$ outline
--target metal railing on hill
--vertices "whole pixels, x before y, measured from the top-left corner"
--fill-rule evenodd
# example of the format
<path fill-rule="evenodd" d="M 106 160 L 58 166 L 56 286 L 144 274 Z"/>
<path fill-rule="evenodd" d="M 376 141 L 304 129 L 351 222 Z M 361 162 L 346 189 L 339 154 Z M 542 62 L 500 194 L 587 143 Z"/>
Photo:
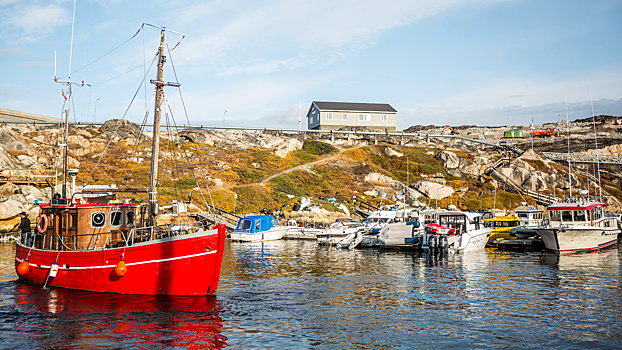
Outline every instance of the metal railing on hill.
<path fill-rule="evenodd" d="M 618 165 L 622 165 L 622 156 L 608 155 L 599 155 L 598 158 L 596 154 L 577 153 L 570 153 L 570 161 L 574 163 L 596 163 Z M 560 161 L 567 162 L 569 157 L 568 153 L 558 152 L 542 152 L 543 155 L 549 159 L 556 161 Z"/>
<path fill-rule="evenodd" d="M 54 179 L 54 184 L 57 184 L 60 173 L 56 170 L 23 169 L 0 168 L 0 183 L 5 183 L 10 182 L 16 184 L 25 184 L 29 185 L 33 184 L 37 184 L 41 185 L 46 183 L 46 179 Z"/>
<path fill-rule="evenodd" d="M 373 211 L 377 211 L 381 209 L 366 202 L 360 201 L 359 201 L 357 206 L 354 207 L 355 212 L 364 218 L 367 218 Z"/>
<path fill-rule="evenodd" d="M 501 166 L 509 163 L 507 159 L 502 158 L 489 167 L 486 171 L 486 174 L 494 178 L 498 182 L 502 185 L 504 190 L 533 198 L 538 204 L 545 205 L 549 205 L 558 201 L 558 200 L 554 195 L 544 194 L 525 189 L 520 185 L 517 184 L 505 175 L 496 169 Z"/>

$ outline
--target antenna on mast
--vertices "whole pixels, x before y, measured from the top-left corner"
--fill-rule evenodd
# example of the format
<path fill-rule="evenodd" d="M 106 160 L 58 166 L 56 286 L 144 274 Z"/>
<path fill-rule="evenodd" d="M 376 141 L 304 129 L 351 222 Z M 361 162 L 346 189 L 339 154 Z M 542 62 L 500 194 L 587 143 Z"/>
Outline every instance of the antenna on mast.
<path fill-rule="evenodd" d="M 568 150 L 568 175 L 569 181 L 570 199 L 572 199 L 572 191 L 571 172 L 570 151 L 570 139 L 568 111 L 567 104 L 567 96 L 565 91 L 565 104 L 566 108 L 567 126 L 567 130 Z"/>
<path fill-rule="evenodd" d="M 599 201 L 602 201 L 602 195 L 601 180 L 600 176 L 599 159 L 599 153 L 597 139 L 595 120 L 593 104 L 591 86 L 589 78 L 588 79 L 588 83 L 590 94 L 591 109 L 592 111 L 593 124 L 595 140 L 595 144 L 597 160 L 598 177 L 599 193 Z"/>

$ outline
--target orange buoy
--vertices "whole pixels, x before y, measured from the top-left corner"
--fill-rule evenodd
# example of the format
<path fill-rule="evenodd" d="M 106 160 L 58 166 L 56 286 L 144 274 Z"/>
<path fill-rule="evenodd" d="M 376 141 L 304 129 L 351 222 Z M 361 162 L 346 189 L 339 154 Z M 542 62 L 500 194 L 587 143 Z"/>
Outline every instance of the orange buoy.
<path fill-rule="evenodd" d="M 24 260 L 18 265 L 17 269 L 17 273 L 22 276 L 27 274 L 28 273 L 30 269 L 28 261 Z"/>
<path fill-rule="evenodd" d="M 115 273 L 119 276 L 121 277 L 125 275 L 127 271 L 127 268 L 125 263 L 122 259 L 116 266 L 115 269 Z"/>

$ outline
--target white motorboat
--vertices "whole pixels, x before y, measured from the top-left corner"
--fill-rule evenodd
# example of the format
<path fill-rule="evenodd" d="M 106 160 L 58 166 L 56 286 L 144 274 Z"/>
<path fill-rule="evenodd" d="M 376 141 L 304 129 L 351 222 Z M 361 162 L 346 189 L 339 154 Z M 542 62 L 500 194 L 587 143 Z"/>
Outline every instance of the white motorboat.
<path fill-rule="evenodd" d="M 541 226 L 544 219 L 544 212 L 532 206 L 524 206 L 518 208 L 514 211 L 514 215 L 520 219 L 520 227 L 516 228 L 512 228 L 510 231 L 510 235 L 515 237 L 519 239 L 524 239 L 536 236 L 537 234 L 534 229 Z"/>
<path fill-rule="evenodd" d="M 304 223 L 298 226 L 296 220 L 289 220 L 287 227 L 287 230 L 282 238 L 288 239 L 317 240 L 317 234 L 323 230 L 305 226 Z"/>
<path fill-rule="evenodd" d="M 616 219 L 612 217 L 605 217 L 604 213 L 605 203 L 590 201 L 573 201 L 575 202 L 555 203 L 547 208 L 549 212 L 549 220 L 545 220 L 542 226 L 534 229 L 542 239 L 547 249 L 556 252 L 575 252 L 595 250 L 615 246 L 621 231 Z"/>
<path fill-rule="evenodd" d="M 230 235 L 232 241 L 249 242 L 255 242 L 275 240 L 282 239 L 288 228 L 280 224 L 277 219 L 269 215 L 257 215 L 255 216 L 250 216 L 242 218 L 238 223 L 237 227 Z"/>
<path fill-rule="evenodd" d="M 355 238 L 355 236 L 359 235 L 366 231 L 366 227 L 358 223 L 346 223 L 338 221 L 328 226 L 330 227 L 316 234 L 318 244 L 327 245 L 336 245 L 343 241 L 350 241 Z"/>
<path fill-rule="evenodd" d="M 422 249 L 433 252 L 437 250 L 447 250 L 455 252 L 464 252 L 480 250 L 484 249 L 491 233 L 491 229 L 483 226 L 483 213 L 470 213 L 457 211 L 438 212 L 438 223 L 426 225 L 423 237 Z"/>
<path fill-rule="evenodd" d="M 399 220 L 401 222 L 390 223 L 381 229 L 376 239 L 376 245 L 381 246 L 414 245 L 421 245 L 425 227 L 426 225 L 436 223 L 438 210 L 434 209 L 414 209 L 406 213 L 406 216 L 400 215 L 403 211 L 396 216 L 396 221 Z"/>

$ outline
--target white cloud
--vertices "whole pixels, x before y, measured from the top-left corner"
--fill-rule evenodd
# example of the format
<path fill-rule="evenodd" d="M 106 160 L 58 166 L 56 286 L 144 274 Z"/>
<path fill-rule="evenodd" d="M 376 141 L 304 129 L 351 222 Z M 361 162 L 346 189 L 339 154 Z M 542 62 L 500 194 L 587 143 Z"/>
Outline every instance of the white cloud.
<path fill-rule="evenodd" d="M 49 67 L 53 65 L 53 63 L 49 61 L 26 61 L 28 62 L 23 62 L 19 65 L 23 67 L 34 68 L 45 67 Z"/>
<path fill-rule="evenodd" d="M 42 5 L 35 1 L 28 2 L 20 2 L 11 8 L 5 8 L 1 17 L 4 36 L 5 40 L 9 40 L 13 42 L 27 43 L 39 40 L 56 27 L 71 23 L 71 14 L 69 9 L 57 3 Z"/>
<path fill-rule="evenodd" d="M 373 0 L 347 0 L 338 2 L 327 0 L 306 1 L 298 0 L 248 2 L 238 1 L 218 1 L 205 4 L 199 3 L 192 6 L 181 6 L 173 18 L 179 18 L 179 25 L 195 29 L 187 33 L 193 37 L 186 45 L 184 52 L 185 60 L 196 62 L 210 60 L 212 64 L 220 62 L 222 75 L 243 74 L 263 74 L 321 63 L 326 64 L 346 57 L 354 51 L 375 45 L 381 34 L 394 28 L 409 25 L 463 3 L 479 3 L 483 1 L 455 0 L 444 1 L 422 0 L 400 0 L 381 3 Z M 228 18 L 221 22 L 219 18 Z"/>
<path fill-rule="evenodd" d="M 4 49 L 0 49 L 0 56 L 5 56 L 20 55 L 24 54 L 24 51 L 22 49 L 14 48 L 6 48 Z"/>

